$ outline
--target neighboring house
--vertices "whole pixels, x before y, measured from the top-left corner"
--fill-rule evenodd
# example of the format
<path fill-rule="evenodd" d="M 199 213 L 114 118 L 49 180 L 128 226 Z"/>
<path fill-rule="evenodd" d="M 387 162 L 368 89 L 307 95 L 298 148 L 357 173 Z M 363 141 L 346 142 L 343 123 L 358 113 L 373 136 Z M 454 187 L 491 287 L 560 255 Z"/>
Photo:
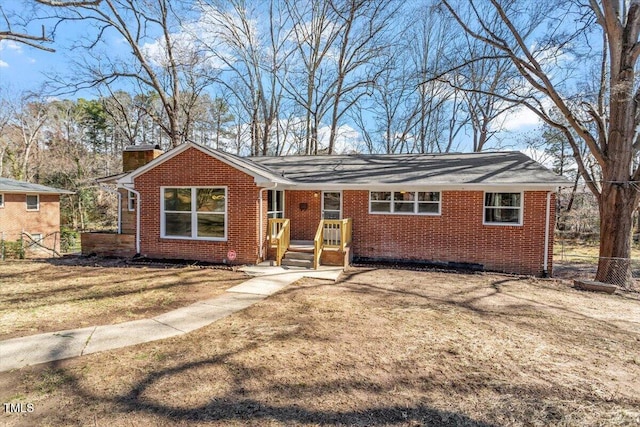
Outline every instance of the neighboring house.
<path fill-rule="evenodd" d="M 145 165 L 109 179 L 117 183 L 121 196 L 120 233 L 134 235 L 130 252 L 153 258 L 172 258 L 233 263 L 254 263 L 267 259 L 293 264 L 346 264 L 351 258 L 379 261 L 407 261 L 459 266 L 540 276 L 551 274 L 556 190 L 566 181 L 519 152 L 457 154 L 351 155 L 267 157 L 242 158 L 193 143 L 185 143 L 163 154 L 149 147 Z M 123 156 L 142 156 L 135 147 Z"/>
<path fill-rule="evenodd" d="M 59 252 L 60 248 L 60 194 L 73 194 L 73 192 L 6 178 L 0 178 L 0 240 L 11 241 L 16 241 L 23 237 L 28 246 L 35 250 L 40 246 L 33 244 L 32 239 L 45 247 Z"/>

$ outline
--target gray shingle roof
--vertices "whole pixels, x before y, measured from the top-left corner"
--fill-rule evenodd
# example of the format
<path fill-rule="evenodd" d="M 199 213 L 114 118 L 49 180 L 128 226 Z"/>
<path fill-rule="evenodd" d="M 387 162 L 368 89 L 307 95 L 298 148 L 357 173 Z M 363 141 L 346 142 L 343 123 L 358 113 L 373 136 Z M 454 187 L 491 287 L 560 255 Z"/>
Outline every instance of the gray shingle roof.
<path fill-rule="evenodd" d="M 296 156 L 276 157 L 251 157 L 250 159 L 299 184 L 321 184 L 366 186 L 385 185 L 521 185 L 565 185 L 567 181 L 520 152 L 486 152 L 484 153 L 450 154 L 353 155 Z"/>
<path fill-rule="evenodd" d="M 0 178 L 0 193 L 26 193 L 49 194 L 74 194 L 73 192 L 66 190 L 54 188 L 42 185 L 19 181 L 7 178 Z"/>
<path fill-rule="evenodd" d="M 269 167 L 259 162 L 254 162 L 249 158 L 244 158 L 225 152 L 204 146 L 199 146 L 206 150 L 207 150 L 228 162 L 256 175 L 262 176 L 272 182 L 287 184 L 292 184 L 291 180 Z"/>

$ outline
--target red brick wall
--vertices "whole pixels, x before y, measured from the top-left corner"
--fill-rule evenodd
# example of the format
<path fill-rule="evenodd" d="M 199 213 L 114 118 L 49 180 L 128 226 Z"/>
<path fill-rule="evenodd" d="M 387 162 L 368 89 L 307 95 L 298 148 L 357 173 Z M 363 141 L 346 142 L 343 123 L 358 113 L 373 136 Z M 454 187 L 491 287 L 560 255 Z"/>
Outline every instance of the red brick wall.
<path fill-rule="evenodd" d="M 343 192 L 343 218 L 353 218 L 353 237 L 352 248 L 354 256 L 358 257 L 475 263 L 483 264 L 485 269 L 532 275 L 541 275 L 543 268 L 544 237 L 546 198 L 546 191 L 524 192 L 523 226 L 497 226 L 483 225 L 483 191 L 442 191 L 442 207 L 440 216 L 368 214 L 369 191 L 344 191 Z M 288 191 L 285 196 L 287 200 L 287 215 L 292 221 L 292 238 L 309 240 L 313 238 L 320 216 L 320 199 L 313 197 L 313 192 L 299 191 Z M 554 221 L 555 196 L 552 195 L 549 252 L 549 274 L 551 274 Z M 303 201 L 309 203 L 309 209 L 302 213 L 296 206 Z"/>
<path fill-rule="evenodd" d="M 259 246 L 258 190 L 252 177 L 194 148 L 190 148 L 135 178 L 135 189 L 141 193 L 141 254 L 149 257 L 158 258 L 191 259 L 212 262 L 225 262 L 228 250 L 236 250 L 237 258 L 233 263 L 254 263 L 258 260 Z M 166 238 L 160 238 L 160 186 L 227 186 L 227 242 Z"/>
<path fill-rule="evenodd" d="M 313 240 L 315 236 L 321 217 L 321 190 L 315 191 L 285 191 L 285 217 L 290 218 L 291 222 L 291 240 Z M 300 205 L 306 203 L 306 210 Z"/>
<path fill-rule="evenodd" d="M 0 236 L 9 241 L 15 241 L 19 239 L 22 231 L 32 234 L 37 233 L 42 234 L 44 239 L 43 245 L 60 251 L 60 238 L 59 234 L 46 237 L 49 234 L 60 231 L 60 212 L 59 195 L 55 194 L 41 194 L 39 198 L 39 211 L 27 211 L 26 206 L 26 194 L 12 194 L 4 193 L 4 207 L 0 208 Z"/>
<path fill-rule="evenodd" d="M 259 257 L 260 234 L 266 231 L 266 191 L 262 214 L 264 229 L 259 231 L 259 190 L 250 176 L 195 149 L 191 148 L 136 178 L 134 187 L 142 193 L 141 218 L 142 229 L 141 250 L 143 255 L 160 258 L 179 258 L 218 262 L 224 261 L 228 250 L 233 249 L 237 254 L 236 263 L 255 263 Z M 483 191 L 442 191 L 442 215 L 433 216 L 368 214 L 368 191 L 344 191 L 343 193 L 343 218 L 353 218 L 353 237 L 352 250 L 355 257 L 474 263 L 484 264 L 485 269 L 541 276 L 543 267 L 544 234 L 546 199 L 546 191 L 524 192 L 523 226 L 497 226 L 483 225 Z M 161 186 L 227 186 L 228 208 L 226 242 L 205 241 L 184 239 L 164 239 L 160 237 L 160 190 Z M 285 216 L 291 219 L 291 239 L 296 240 L 313 240 L 321 216 L 321 191 L 285 191 Z M 555 202 L 552 196 L 550 229 L 554 230 Z M 551 273 L 553 237 L 551 232 L 549 250 L 549 273 Z"/>

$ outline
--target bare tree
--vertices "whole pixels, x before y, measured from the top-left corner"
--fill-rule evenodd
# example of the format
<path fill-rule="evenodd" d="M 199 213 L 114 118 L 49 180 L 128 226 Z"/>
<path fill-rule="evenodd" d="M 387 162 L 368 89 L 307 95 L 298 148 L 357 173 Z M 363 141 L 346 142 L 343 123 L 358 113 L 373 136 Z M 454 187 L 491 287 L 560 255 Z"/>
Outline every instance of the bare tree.
<path fill-rule="evenodd" d="M 9 139 L 7 135 L 8 126 L 12 117 L 12 109 L 11 104 L 7 96 L 7 94 L 0 92 L 0 177 L 4 176 L 3 175 L 5 159 L 9 145 Z"/>
<path fill-rule="evenodd" d="M 35 154 L 41 144 L 43 130 L 48 118 L 48 106 L 44 101 L 37 99 L 30 95 L 23 95 L 9 106 L 11 114 L 3 133 L 8 140 L 4 148 L 5 158 L 9 163 L 11 175 L 16 179 L 21 180 L 32 181 L 34 169 L 32 163 Z"/>
<path fill-rule="evenodd" d="M 639 200 L 640 169 L 635 161 L 640 147 L 639 129 L 640 117 L 637 70 L 640 53 L 640 2 L 633 0 L 591 0 L 587 2 L 531 2 L 487 0 L 466 0 L 457 4 L 452 0 L 443 0 L 442 3 L 465 32 L 477 40 L 489 45 L 510 61 L 534 92 L 525 96 L 493 94 L 508 102 L 521 102 L 545 122 L 563 133 L 571 146 L 580 174 L 597 199 L 600 213 L 600 260 L 595 279 L 614 284 L 621 276 L 627 280 L 631 277 L 630 256 L 633 215 Z M 577 75 L 589 58 L 596 58 L 599 62 L 594 93 L 574 91 L 568 76 L 588 81 L 590 77 Z M 582 139 L 599 167 L 595 174 L 588 168 L 576 138 Z M 532 44 L 531 36 L 543 21 L 551 33 Z M 568 30 L 566 25 L 557 25 L 568 16 L 575 16 L 575 29 Z M 598 30 L 601 48 L 594 44 L 591 32 Z M 568 50 L 575 56 L 574 62 L 561 56 Z M 550 105 L 560 113 L 560 121 L 552 115 Z M 464 18 L 462 13 L 465 9 L 473 19 Z M 577 56 L 582 48 L 583 56 Z M 509 36 L 498 37 L 497 33 Z"/>
<path fill-rule="evenodd" d="M 458 136 L 469 123 L 469 116 L 463 110 L 463 96 L 455 87 L 432 78 L 440 74 L 450 66 L 451 58 L 456 58 L 458 54 L 455 48 L 455 34 L 451 32 L 450 25 L 432 4 L 428 3 L 412 13 L 413 21 L 407 39 L 412 41 L 408 47 L 414 74 L 413 80 L 416 87 L 415 114 L 412 130 L 414 145 L 411 151 L 423 153 L 430 152 L 447 152 L 451 151 Z M 455 74 L 451 78 L 458 78 Z"/>
<path fill-rule="evenodd" d="M 472 38 L 467 37 L 465 47 L 460 56 L 473 59 L 482 58 L 491 58 L 486 60 L 471 60 L 456 73 L 458 77 L 444 80 L 461 92 L 464 98 L 472 129 L 473 143 L 473 152 L 480 152 L 501 129 L 498 123 L 498 119 L 504 116 L 508 111 L 518 107 L 519 103 L 508 102 L 503 99 L 513 93 L 512 85 L 520 81 L 515 74 L 509 59 L 501 58 L 498 52 L 493 47 L 480 42 Z M 499 98 L 493 94 L 500 94 Z"/>
<path fill-rule="evenodd" d="M 107 86 L 109 96 L 105 96 L 101 98 L 105 113 L 108 115 L 115 141 L 113 141 L 114 148 L 122 150 L 125 145 L 134 145 L 138 141 L 142 132 L 142 124 L 145 114 L 144 109 L 140 108 L 136 105 L 135 100 L 130 94 L 124 91 L 113 91 Z"/>
<path fill-rule="evenodd" d="M 188 12 L 174 9 L 175 2 L 167 0 L 104 0 L 94 3 L 69 5 L 57 18 L 65 20 L 80 20 L 94 24 L 94 34 L 78 44 L 85 54 L 75 65 L 77 69 L 84 70 L 84 77 L 70 86 L 75 89 L 116 85 L 120 88 L 127 85 L 142 94 L 151 92 L 157 95 L 161 109 L 149 108 L 146 112 L 168 137 L 170 146 L 175 146 L 185 141 L 188 132 L 190 107 L 196 104 L 194 100 L 211 82 L 212 77 L 207 68 L 207 58 L 201 54 L 193 40 L 182 33 L 181 18 Z M 114 32 L 124 39 L 130 49 L 130 57 L 118 57 L 112 53 L 99 49 L 104 37 Z M 64 80 L 60 86 L 64 88 L 69 86 L 69 80 Z"/>
<path fill-rule="evenodd" d="M 201 10 L 201 31 L 200 40 L 206 47 L 209 53 L 221 63 L 222 75 L 219 81 L 228 91 L 234 95 L 246 111 L 250 128 L 252 155 L 265 155 L 269 153 L 271 140 L 280 111 L 283 89 L 281 82 L 287 79 L 288 66 L 287 62 L 292 50 L 288 45 L 290 27 L 280 3 L 274 0 L 270 1 L 260 9 L 251 9 L 242 1 L 219 2 L 213 0 L 205 3 Z"/>
<path fill-rule="evenodd" d="M 365 96 L 361 97 L 348 114 L 355 123 L 364 140 L 368 151 L 373 152 L 395 153 L 410 151 L 413 145 L 415 120 L 419 110 L 416 106 L 418 89 L 414 69 L 411 64 L 409 49 L 402 43 L 398 43 L 388 49 L 384 55 L 380 55 L 377 61 L 384 62 L 377 66 L 381 71 L 375 84 Z M 398 39 L 406 39 L 404 32 Z"/>
<path fill-rule="evenodd" d="M 10 20 L 0 4 L 0 12 L 5 20 L 6 30 L 0 30 L 0 43 L 4 40 L 12 41 L 30 46 L 45 51 L 53 52 L 56 50 L 44 44 L 54 42 L 51 36 L 46 34 L 44 25 L 41 28 L 41 33 L 37 35 L 18 30 L 14 31 Z M 34 0 L 35 3 L 42 5 L 53 7 L 88 6 L 97 5 L 103 0 L 82 1 L 70 1 L 38 0 Z"/>
<path fill-rule="evenodd" d="M 308 2 L 303 2 L 292 0 L 284 0 L 288 13 L 291 17 L 295 39 L 297 66 L 292 66 L 290 73 L 290 78 L 285 84 L 286 91 L 304 112 L 304 124 L 305 154 L 318 154 L 318 132 L 322 120 L 329 110 L 330 106 L 331 94 L 329 87 L 331 80 L 327 57 L 332 53 L 332 49 L 341 29 L 333 8 L 328 0 L 312 0 Z"/>
<path fill-rule="evenodd" d="M 384 51 L 387 41 L 384 39 L 391 27 L 392 19 L 399 7 L 400 3 L 388 0 L 328 0 L 340 24 L 336 44 L 337 57 L 335 61 L 335 76 L 332 84 L 330 132 L 327 151 L 331 155 L 334 150 L 340 121 L 343 115 L 357 103 L 358 99 L 367 93 L 365 89 L 374 85 L 382 69 L 371 66 L 376 58 Z"/>

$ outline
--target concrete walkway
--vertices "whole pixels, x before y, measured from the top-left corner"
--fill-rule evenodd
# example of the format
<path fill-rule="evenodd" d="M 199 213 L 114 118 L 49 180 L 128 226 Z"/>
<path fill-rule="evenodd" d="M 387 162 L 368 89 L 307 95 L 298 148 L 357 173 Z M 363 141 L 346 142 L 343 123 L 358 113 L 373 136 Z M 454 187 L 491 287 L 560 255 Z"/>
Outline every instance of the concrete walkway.
<path fill-rule="evenodd" d="M 304 277 L 318 278 L 336 281 L 343 268 L 324 268 L 317 270 L 290 269 L 260 265 L 247 267 L 242 270 L 255 277 L 229 289 L 223 295 L 147 319 L 139 320 L 112 325 L 97 326 L 29 336 L 0 341 L 0 372 L 31 365 L 70 358 L 162 339 L 187 333 L 210 324 L 237 311 L 244 309 Z"/>

